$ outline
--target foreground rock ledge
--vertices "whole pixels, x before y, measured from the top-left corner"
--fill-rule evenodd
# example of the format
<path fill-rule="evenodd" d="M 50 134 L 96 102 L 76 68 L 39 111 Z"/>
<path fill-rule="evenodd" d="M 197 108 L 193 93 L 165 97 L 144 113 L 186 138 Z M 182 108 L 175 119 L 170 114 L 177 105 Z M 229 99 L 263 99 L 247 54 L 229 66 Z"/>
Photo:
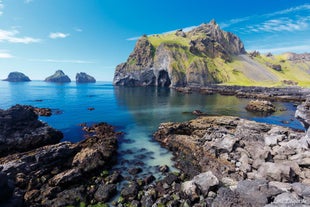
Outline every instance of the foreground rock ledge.
<path fill-rule="evenodd" d="M 29 106 L 16 105 L 7 110 L 0 110 L 0 157 L 6 155 L 10 153 L 25 151 L 37 148 L 45 145 L 58 143 L 63 137 L 62 133 L 52 128 L 45 123 L 38 120 L 38 116 L 37 114 L 40 110 L 40 109 Z"/>
<path fill-rule="evenodd" d="M 187 122 L 179 123 L 165 123 L 161 124 L 158 130 L 154 135 L 155 139 L 170 150 L 174 152 L 178 167 L 188 175 L 193 180 L 183 183 L 183 191 L 193 199 L 199 190 L 210 199 L 213 206 L 237 206 L 236 204 L 243 206 L 263 206 L 271 202 L 270 206 L 274 206 L 285 203 L 310 205 L 310 194 L 305 192 L 310 192 L 310 155 L 308 145 L 305 141 L 305 133 L 278 126 L 254 122 L 236 117 L 226 116 L 214 116 L 206 117 L 204 116 Z M 205 188 L 198 182 L 203 183 L 210 179 L 210 183 L 205 184 Z M 208 179 L 199 179 L 205 176 L 204 171 L 208 173 Z M 210 191 L 213 196 L 210 197 Z"/>
<path fill-rule="evenodd" d="M 100 174 L 105 170 L 110 169 L 116 161 L 117 157 L 117 134 L 111 126 L 105 123 L 100 123 L 90 127 L 85 127 L 90 133 L 86 139 L 78 143 L 63 142 L 57 144 L 44 146 L 28 152 L 12 154 L 8 156 L 0 158 L 0 206 L 65 206 L 72 205 L 77 206 L 82 202 L 90 203 L 94 198 L 95 191 L 104 179 Z"/>

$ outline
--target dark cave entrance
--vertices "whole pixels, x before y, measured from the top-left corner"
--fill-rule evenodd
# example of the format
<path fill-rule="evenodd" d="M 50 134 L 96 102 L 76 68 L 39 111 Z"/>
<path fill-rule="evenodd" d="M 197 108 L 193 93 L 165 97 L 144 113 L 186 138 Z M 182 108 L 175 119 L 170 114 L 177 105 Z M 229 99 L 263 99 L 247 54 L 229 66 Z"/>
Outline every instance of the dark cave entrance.
<path fill-rule="evenodd" d="M 171 81 L 169 77 L 168 72 L 164 70 L 161 70 L 159 73 L 158 77 L 157 84 L 159 87 L 169 87 L 171 83 Z"/>

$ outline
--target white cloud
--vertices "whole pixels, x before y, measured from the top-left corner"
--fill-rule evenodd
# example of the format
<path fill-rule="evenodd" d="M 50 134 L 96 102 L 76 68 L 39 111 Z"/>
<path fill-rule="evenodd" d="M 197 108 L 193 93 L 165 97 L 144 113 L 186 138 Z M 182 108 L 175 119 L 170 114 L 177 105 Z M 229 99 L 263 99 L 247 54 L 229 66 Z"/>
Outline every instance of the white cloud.
<path fill-rule="evenodd" d="M 18 37 L 16 36 L 20 33 L 19 32 L 18 30 L 1 30 L 0 28 L 0 42 L 20 43 L 28 44 L 31 43 L 36 43 L 41 41 L 42 40 L 30 37 Z"/>
<path fill-rule="evenodd" d="M 245 27 L 243 30 L 247 33 L 252 32 L 278 32 L 285 31 L 289 32 L 300 31 L 308 30 L 310 22 L 310 17 L 299 17 L 298 19 L 294 20 L 286 17 L 286 18 L 273 19 L 265 21 L 259 24 L 254 25 Z"/>
<path fill-rule="evenodd" d="M 136 36 L 138 37 L 133 37 L 125 39 L 128 41 L 133 41 L 137 40 L 142 36 Z"/>
<path fill-rule="evenodd" d="M 0 51 L 0 59 L 4 59 L 13 58 L 13 56 L 9 53 L 5 51 Z"/>
<path fill-rule="evenodd" d="M 65 38 L 71 35 L 67 33 L 56 32 L 54 33 L 50 33 L 49 36 L 51 39 Z"/>
<path fill-rule="evenodd" d="M 286 9 L 270 13 L 268 13 L 260 15 L 256 15 L 239 18 L 229 20 L 225 22 L 220 23 L 221 28 L 226 28 L 235 24 L 248 21 L 255 19 L 269 18 L 272 17 L 287 14 L 294 13 L 301 11 L 310 11 L 310 4 L 305 4 L 295 7 L 293 7 Z"/>
<path fill-rule="evenodd" d="M 67 63 L 82 64 L 92 64 L 96 62 L 81 60 L 68 60 L 62 59 L 64 60 L 50 59 L 28 59 L 29 61 L 38 62 L 44 62 L 59 63 Z"/>

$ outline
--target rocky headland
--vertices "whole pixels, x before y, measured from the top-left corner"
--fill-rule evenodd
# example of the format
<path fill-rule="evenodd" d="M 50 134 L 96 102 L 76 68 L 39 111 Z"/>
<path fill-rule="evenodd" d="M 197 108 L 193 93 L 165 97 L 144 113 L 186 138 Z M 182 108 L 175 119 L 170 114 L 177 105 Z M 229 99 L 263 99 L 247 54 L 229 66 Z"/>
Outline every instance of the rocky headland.
<path fill-rule="evenodd" d="M 310 61 L 308 52 L 304 54 L 286 53 L 277 56 L 270 53 L 264 55 L 256 51 L 247 53 L 242 42 L 239 37 L 229 32 L 223 31 L 213 19 L 211 22 L 199 26 L 187 32 L 180 30 L 171 33 L 146 36 L 142 36 L 137 42 L 133 51 L 129 56 L 126 62 L 118 65 L 116 68 L 114 78 L 113 85 L 139 86 L 180 87 L 203 87 L 212 84 L 238 85 L 245 86 L 291 86 L 293 85 L 306 86 L 310 85 Z"/>
<path fill-rule="evenodd" d="M 62 70 L 57 70 L 54 74 L 50 76 L 45 79 L 46 82 L 64 83 L 72 82 L 71 81 L 71 79 L 66 75 L 65 74 Z"/>
<path fill-rule="evenodd" d="M 9 73 L 8 77 L 2 81 L 15 82 L 27 82 L 31 81 L 29 77 L 24 74 L 20 72 L 13 72 Z"/>
<path fill-rule="evenodd" d="M 77 73 L 76 76 L 76 83 L 95 83 L 96 81 L 97 80 L 93 77 L 83 72 L 79 72 L 81 73 Z"/>

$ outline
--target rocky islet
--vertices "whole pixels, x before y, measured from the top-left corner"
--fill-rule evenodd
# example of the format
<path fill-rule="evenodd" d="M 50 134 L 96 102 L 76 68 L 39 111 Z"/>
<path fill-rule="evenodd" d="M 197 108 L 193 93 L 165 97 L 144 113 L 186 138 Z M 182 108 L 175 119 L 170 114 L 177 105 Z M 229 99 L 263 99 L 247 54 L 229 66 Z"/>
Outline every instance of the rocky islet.
<path fill-rule="evenodd" d="M 29 77 L 24 74 L 20 72 L 13 72 L 9 73 L 8 77 L 2 81 L 15 82 L 27 82 L 31 81 Z"/>

